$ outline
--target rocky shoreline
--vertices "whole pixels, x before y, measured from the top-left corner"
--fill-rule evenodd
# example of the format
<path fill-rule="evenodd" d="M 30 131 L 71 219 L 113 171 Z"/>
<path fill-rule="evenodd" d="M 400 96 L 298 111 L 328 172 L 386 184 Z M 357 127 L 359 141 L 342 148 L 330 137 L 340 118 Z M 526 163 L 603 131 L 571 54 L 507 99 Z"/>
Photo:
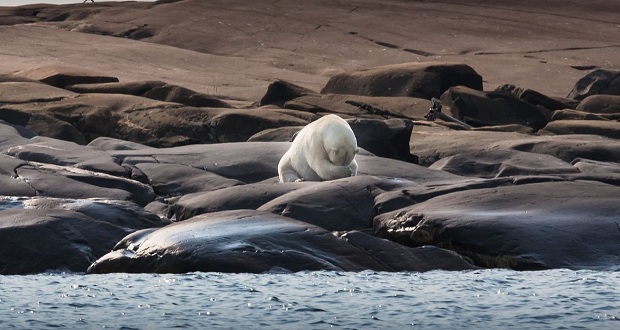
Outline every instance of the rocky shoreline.
<path fill-rule="evenodd" d="M 343 71 L 329 76 L 325 84 L 309 87 L 274 75 L 258 99 L 236 99 L 161 80 L 161 76 L 145 74 L 140 81 L 62 63 L 32 66 L 0 74 L 0 274 L 26 274 L 56 271 L 98 273 L 123 272 L 175 273 L 197 271 L 234 272 L 269 272 L 315 270 L 341 270 L 414 271 L 501 268 L 532 270 L 556 268 L 617 270 L 620 261 L 620 70 L 596 67 L 588 69 L 562 97 L 507 83 L 485 90 L 485 81 L 496 80 L 464 62 L 436 60 L 409 61 Z M 326 182 L 277 183 L 277 164 L 297 130 L 326 114 L 336 114 L 348 120 L 361 148 L 358 176 Z M 0 10 L 0 21 L 9 28 L 23 24 L 51 24 L 91 33 L 111 26 L 97 26 L 97 16 L 75 14 L 87 7 L 74 5 Z M 461 121 L 425 120 L 434 97 L 441 101 L 443 113 Z M 195 8 L 199 1 L 158 1 L 152 7 Z M 146 28 L 121 36 L 141 40 L 160 35 Z M 145 4 L 127 3 L 104 6 L 99 15 L 115 8 L 147 8 Z M 67 18 L 51 20 L 45 12 L 67 12 Z"/>

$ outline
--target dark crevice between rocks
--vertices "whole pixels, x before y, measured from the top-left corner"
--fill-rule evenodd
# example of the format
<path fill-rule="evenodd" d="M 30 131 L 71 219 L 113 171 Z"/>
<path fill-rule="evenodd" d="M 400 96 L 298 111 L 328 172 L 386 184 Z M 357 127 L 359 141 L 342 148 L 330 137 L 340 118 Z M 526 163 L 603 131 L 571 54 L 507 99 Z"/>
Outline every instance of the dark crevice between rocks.
<path fill-rule="evenodd" d="M 550 268 L 540 262 L 536 261 L 532 258 L 524 257 L 518 257 L 507 255 L 490 255 L 478 252 L 473 248 L 450 241 L 442 242 L 436 245 L 437 247 L 453 251 L 464 257 L 474 265 L 484 268 L 507 268 L 519 271 L 528 271 L 545 270 Z"/>
<path fill-rule="evenodd" d="M 26 179 L 22 178 L 18 172 L 19 168 L 26 166 L 30 166 L 32 165 L 25 163 L 27 164 L 21 164 L 17 166 L 14 170 L 15 176 L 16 179 L 20 180 L 29 186 L 34 192 L 34 196 L 39 196 L 40 192 L 39 190 L 38 190 L 32 185 Z"/>

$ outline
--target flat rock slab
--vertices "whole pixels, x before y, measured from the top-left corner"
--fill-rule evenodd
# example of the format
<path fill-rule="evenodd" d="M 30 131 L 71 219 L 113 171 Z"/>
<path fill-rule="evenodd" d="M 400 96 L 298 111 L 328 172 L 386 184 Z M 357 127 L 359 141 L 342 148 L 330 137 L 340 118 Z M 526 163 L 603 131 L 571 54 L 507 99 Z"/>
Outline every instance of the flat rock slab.
<path fill-rule="evenodd" d="M 413 246 L 434 245 L 452 250 L 472 259 L 476 265 L 484 267 L 507 267 L 519 270 L 532 269 L 565 268 L 618 269 L 620 258 L 618 247 L 620 236 L 617 215 L 620 210 L 620 187 L 600 183 L 583 181 L 579 182 L 559 182 L 537 183 L 457 192 L 443 195 L 393 213 L 393 223 L 383 232 L 385 236 Z"/>
<path fill-rule="evenodd" d="M 39 102 L 45 102 L 56 101 L 65 98 L 75 96 L 75 93 L 41 83 L 27 82 L 0 82 L 0 104 L 24 103 Z"/>
<path fill-rule="evenodd" d="M 381 251 L 388 245 L 395 244 L 366 235 L 371 244 L 355 236 L 348 238 L 366 248 L 359 248 L 323 229 L 298 221 L 264 212 L 241 210 L 212 213 L 200 216 L 153 231 L 149 230 L 142 235 L 129 236 L 126 242 L 119 243 L 118 249 L 109 253 L 98 260 L 89 268 L 88 273 L 131 272 L 177 273 L 196 271 L 235 272 L 246 272 L 257 273 L 273 271 L 330 270 L 350 271 L 371 270 L 414 270 L 416 266 L 415 259 L 409 259 L 410 263 L 386 259 L 382 260 L 372 255 L 373 249 Z M 461 258 L 450 253 L 443 253 L 442 258 L 435 259 L 428 255 L 439 256 L 434 249 L 410 249 L 404 250 L 402 246 L 396 246 L 402 257 L 416 255 L 421 255 L 421 259 L 433 259 L 438 269 L 444 267 L 459 269 L 472 269 L 473 267 Z M 372 240 L 381 241 L 383 246 L 372 245 Z M 420 267 L 428 269 L 429 263 Z"/>

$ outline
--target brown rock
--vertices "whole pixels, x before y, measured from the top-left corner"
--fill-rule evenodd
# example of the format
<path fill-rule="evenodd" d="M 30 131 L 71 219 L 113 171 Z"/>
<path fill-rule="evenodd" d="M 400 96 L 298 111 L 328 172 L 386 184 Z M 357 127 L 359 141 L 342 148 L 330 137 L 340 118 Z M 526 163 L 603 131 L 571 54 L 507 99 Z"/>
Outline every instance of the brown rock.
<path fill-rule="evenodd" d="M 540 131 L 540 133 L 547 133 L 559 135 L 574 134 L 592 134 L 616 139 L 620 139 L 620 122 L 614 121 L 581 120 L 559 120 L 551 122 Z"/>
<path fill-rule="evenodd" d="M 463 64 L 435 63 L 406 63 L 377 67 L 371 69 L 339 74 L 332 77 L 321 91 L 322 94 L 347 94 L 371 96 L 407 96 L 427 99 L 438 98 L 450 87 L 462 85 L 477 90 L 482 90 L 482 77 L 470 66 Z"/>
<path fill-rule="evenodd" d="M 15 75 L 39 81 L 55 87 L 63 88 L 69 85 L 95 83 L 116 82 L 120 81 L 115 77 L 107 76 L 77 68 L 57 66 L 45 66 L 41 67 L 35 67 L 30 69 L 19 71 Z"/>
<path fill-rule="evenodd" d="M 282 80 L 277 80 L 269 85 L 265 94 L 261 99 L 258 104 L 259 106 L 263 106 L 272 104 L 281 107 L 283 107 L 286 102 L 302 96 L 316 94 L 318 93 L 307 88 L 299 86 L 290 82 Z"/>
<path fill-rule="evenodd" d="M 576 109 L 580 111 L 597 114 L 620 114 L 620 95 L 592 95 L 583 99 L 579 104 Z"/>

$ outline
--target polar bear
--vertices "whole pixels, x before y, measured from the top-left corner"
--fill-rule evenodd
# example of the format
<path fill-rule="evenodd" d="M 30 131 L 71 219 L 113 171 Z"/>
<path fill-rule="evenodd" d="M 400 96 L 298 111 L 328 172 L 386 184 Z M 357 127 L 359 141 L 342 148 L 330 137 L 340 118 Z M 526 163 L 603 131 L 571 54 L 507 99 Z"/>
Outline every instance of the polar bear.
<path fill-rule="evenodd" d="M 359 151 L 354 133 L 348 123 L 337 115 L 329 114 L 307 125 L 298 133 L 289 149 L 283 156 L 278 165 L 278 170 L 280 182 L 309 181 L 318 181 L 331 180 L 357 175 L 358 164 L 354 158 Z"/>

